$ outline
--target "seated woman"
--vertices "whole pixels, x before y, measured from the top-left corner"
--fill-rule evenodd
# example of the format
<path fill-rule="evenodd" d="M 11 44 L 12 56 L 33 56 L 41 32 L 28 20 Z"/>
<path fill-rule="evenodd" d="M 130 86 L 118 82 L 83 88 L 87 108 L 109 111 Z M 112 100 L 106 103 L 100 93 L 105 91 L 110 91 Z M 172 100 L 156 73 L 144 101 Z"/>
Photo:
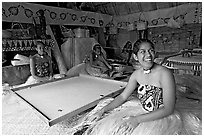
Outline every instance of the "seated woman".
<path fill-rule="evenodd" d="M 88 73 L 95 76 L 99 76 L 106 77 L 111 76 L 112 66 L 106 61 L 106 57 L 102 51 L 102 46 L 101 48 L 100 44 L 95 44 L 93 47 L 93 49 L 88 59 L 87 64 L 87 69 L 86 69 Z"/>
<path fill-rule="evenodd" d="M 37 83 L 49 80 L 51 80 L 53 75 L 52 66 L 52 61 L 49 55 L 46 54 L 45 49 L 45 44 L 39 41 L 38 40 L 36 49 L 38 53 L 31 57 L 30 60 L 30 64 L 31 78 L 30 76 L 25 84 L 28 85 Z"/>
<path fill-rule="evenodd" d="M 38 41 L 36 47 L 36 49 L 38 53 L 34 55 L 30 58 L 30 69 L 31 75 L 25 83 L 14 87 L 16 88 L 21 87 L 29 85 L 34 84 L 45 81 L 51 80 L 55 78 L 61 78 L 65 76 L 66 75 L 58 74 L 53 74 L 52 64 L 52 60 L 50 56 L 46 54 L 48 53 L 46 52 L 45 51 L 45 44 L 40 41 Z"/>
<path fill-rule="evenodd" d="M 49 56 L 45 50 L 45 46 L 43 42 L 37 40 L 36 47 L 37 54 L 36 54 L 31 57 L 30 58 L 29 63 L 30 61 L 30 69 L 31 75 L 24 84 L 18 85 L 13 86 L 12 88 L 17 88 L 29 85 L 34 84 L 45 81 L 49 81 L 49 80 L 61 78 L 65 77 L 65 75 L 63 74 L 53 74 L 52 64 L 52 60 L 50 56 Z"/>
<path fill-rule="evenodd" d="M 131 65 L 130 62 L 130 61 L 132 54 L 132 43 L 129 41 L 127 41 L 123 48 L 121 54 L 122 52 L 121 56 L 122 55 L 127 65 Z"/>
<path fill-rule="evenodd" d="M 125 135 L 127 134 L 132 135 L 143 134 L 159 135 L 166 134 L 164 135 L 193 134 L 201 134 L 202 129 L 201 122 L 198 117 L 191 113 L 180 109 L 175 109 L 176 97 L 176 86 L 174 77 L 170 70 L 154 62 L 155 55 L 154 46 L 152 42 L 148 40 L 144 39 L 139 39 L 134 43 L 133 53 L 137 58 L 141 65 L 141 68 L 133 72 L 124 91 L 114 99 L 112 98 L 105 99 L 99 102 L 99 104 L 89 113 L 83 118 L 81 122 L 75 128 L 74 134 L 78 134 L 113 135 Z M 132 93 L 136 93 L 136 99 L 131 99 L 129 98 Z"/>
<path fill-rule="evenodd" d="M 111 77 L 114 72 L 115 72 L 112 68 L 112 67 L 106 60 L 106 54 L 102 47 L 101 47 L 99 43 L 95 43 L 97 44 L 94 44 L 90 53 L 86 57 L 83 62 L 83 63 L 77 65 L 73 67 L 69 70 L 67 72 L 67 77 L 71 77 L 78 76 L 80 74 L 84 74 L 99 77 L 107 78 Z"/>

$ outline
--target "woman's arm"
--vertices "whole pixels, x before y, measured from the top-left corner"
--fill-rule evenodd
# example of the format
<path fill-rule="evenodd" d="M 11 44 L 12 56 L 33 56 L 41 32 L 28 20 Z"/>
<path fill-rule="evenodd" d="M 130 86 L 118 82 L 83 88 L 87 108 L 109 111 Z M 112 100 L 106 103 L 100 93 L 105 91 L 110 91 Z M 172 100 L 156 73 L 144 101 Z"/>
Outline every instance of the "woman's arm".
<path fill-rule="evenodd" d="M 90 65 L 95 68 L 102 69 L 103 71 L 104 67 L 104 66 L 99 65 L 101 64 L 97 65 L 95 64 L 93 58 L 93 53 L 91 53 L 90 56 Z"/>
<path fill-rule="evenodd" d="M 139 123 L 143 122 L 156 120 L 167 116 L 173 113 L 175 105 L 175 95 L 176 89 L 174 77 L 172 73 L 168 70 L 166 69 L 162 71 L 161 76 L 161 84 L 163 91 L 163 101 L 164 107 L 160 108 L 159 109 L 152 112 L 140 115 L 135 117 L 135 122 Z"/>
<path fill-rule="evenodd" d="M 53 75 L 52 60 L 51 58 L 48 54 L 47 57 L 49 64 L 50 77 L 54 76 Z"/>
<path fill-rule="evenodd" d="M 92 51 L 89 56 L 91 66 L 93 63 L 93 51 Z"/>
<path fill-rule="evenodd" d="M 117 107 L 123 103 L 123 102 L 127 100 L 127 99 L 135 89 L 137 85 L 136 76 L 135 71 L 131 76 L 126 87 L 122 93 L 118 96 L 110 103 L 98 111 L 94 115 L 87 117 L 87 120 L 92 121 L 96 119 L 102 118 L 100 117 L 102 116 L 104 112 L 111 110 Z"/>
<path fill-rule="evenodd" d="M 102 67 L 95 65 L 93 59 L 93 50 L 92 53 L 90 55 L 90 65 L 93 67 L 97 68 L 102 69 Z"/>
<path fill-rule="evenodd" d="M 101 57 L 102 63 L 103 61 L 105 65 L 110 69 L 112 69 L 111 65 L 109 65 L 109 64 L 106 60 L 102 54 Z"/>
<path fill-rule="evenodd" d="M 35 80 L 37 78 L 36 74 L 35 63 L 36 62 L 33 56 L 32 58 L 31 56 L 30 61 L 30 70 L 31 74 L 34 78 Z"/>

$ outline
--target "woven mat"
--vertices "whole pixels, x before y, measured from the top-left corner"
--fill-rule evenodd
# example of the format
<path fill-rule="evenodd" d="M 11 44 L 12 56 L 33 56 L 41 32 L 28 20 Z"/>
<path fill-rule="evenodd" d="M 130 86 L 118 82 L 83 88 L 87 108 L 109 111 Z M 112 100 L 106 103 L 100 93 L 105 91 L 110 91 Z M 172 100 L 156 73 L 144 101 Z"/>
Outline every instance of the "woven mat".
<path fill-rule="evenodd" d="M 23 101 L 17 97 L 17 95 L 12 92 L 6 91 L 7 92 L 3 92 L 2 101 L 2 134 L 5 135 L 71 135 L 75 132 L 73 128 L 92 108 L 73 117 L 69 119 L 67 119 L 61 122 L 50 127 L 40 119 L 28 105 Z M 180 86 L 180 89 L 178 89 L 177 96 L 178 101 L 175 108 L 179 108 L 183 110 L 189 111 L 195 114 L 202 120 L 202 85 L 201 80 L 202 82 L 202 77 L 197 77 L 189 75 L 181 76 L 180 74 L 179 76 L 175 76 L 176 82 L 179 85 L 187 85 L 189 89 L 183 89 L 183 86 Z"/>
<path fill-rule="evenodd" d="M 38 117 L 30 107 L 21 100 L 13 93 L 6 93 L 8 94 L 2 96 L 2 134 L 5 135 L 70 135 L 74 132 L 73 128 L 77 123 L 80 118 L 84 116 L 87 112 L 84 112 L 73 117 L 69 119 L 63 121 L 50 127 Z"/>
<path fill-rule="evenodd" d="M 202 56 L 201 55 L 197 55 L 197 56 L 186 57 L 178 56 L 168 58 L 167 60 L 176 62 L 191 63 L 202 63 Z"/>

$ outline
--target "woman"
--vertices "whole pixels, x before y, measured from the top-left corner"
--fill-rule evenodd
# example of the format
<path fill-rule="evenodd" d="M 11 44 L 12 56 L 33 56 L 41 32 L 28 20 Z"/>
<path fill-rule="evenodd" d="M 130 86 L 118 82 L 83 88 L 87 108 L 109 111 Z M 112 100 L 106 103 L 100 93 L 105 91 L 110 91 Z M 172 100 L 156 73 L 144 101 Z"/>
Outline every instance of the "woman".
<path fill-rule="evenodd" d="M 78 76 L 80 74 L 90 75 L 92 76 L 105 78 L 109 78 L 114 77 L 112 76 L 118 73 L 113 69 L 113 68 L 107 61 L 106 54 L 105 50 L 101 47 L 99 43 L 95 43 L 97 44 L 94 44 L 91 51 L 85 58 L 83 62 L 83 63 L 77 65 L 73 67 L 69 70 L 67 72 L 67 77 L 71 77 Z"/>
<path fill-rule="evenodd" d="M 102 51 L 102 47 L 98 44 L 95 44 L 93 47 L 93 49 L 90 55 L 89 60 L 89 64 L 91 67 L 93 71 L 93 69 L 99 73 L 97 74 L 102 74 L 102 75 L 104 74 L 108 76 L 110 76 L 110 71 L 111 73 L 112 68 L 108 62 L 107 63 L 106 58 Z M 87 71 L 89 71 L 88 69 Z"/>
<path fill-rule="evenodd" d="M 134 71 L 130 78 L 126 87 L 122 93 L 114 99 L 111 98 L 102 100 L 90 113 L 83 118 L 81 123 L 76 127 L 77 131 L 75 134 L 106 134 L 110 135 L 117 134 L 121 135 L 128 134 L 134 135 L 135 134 L 157 134 L 155 135 L 164 134 L 169 134 L 173 135 L 182 134 L 201 134 L 201 124 L 199 120 L 194 116 L 190 114 L 183 112 L 175 110 L 175 105 L 176 99 L 175 95 L 176 89 L 174 77 L 170 70 L 166 68 L 155 63 L 154 62 L 155 55 L 154 46 L 152 42 L 145 39 L 141 39 L 135 42 L 133 50 L 134 57 L 137 58 L 141 65 L 140 69 Z M 131 94 L 135 92 L 135 89 L 137 89 L 136 93 L 137 99 L 134 99 L 127 101 Z M 188 122 L 193 120 L 195 124 L 189 124 Z M 193 117 L 196 119 L 191 119 Z"/>
<path fill-rule="evenodd" d="M 49 56 L 45 50 L 45 46 L 43 42 L 39 41 L 38 41 L 36 45 L 36 48 L 37 54 L 33 55 L 30 59 L 30 69 L 31 75 L 24 84 L 13 86 L 13 88 L 17 88 L 29 85 L 34 84 L 45 81 L 47 81 L 51 80 L 65 77 L 65 75 L 63 74 L 53 74 L 52 64 L 52 60 L 50 56 Z"/>
<path fill-rule="evenodd" d="M 132 54 L 132 43 L 129 41 L 127 41 L 122 50 L 122 55 L 124 56 L 126 57 L 124 57 L 127 65 L 131 65 L 130 62 L 130 61 Z M 127 55 L 128 55 L 128 56 L 127 57 Z"/>
<path fill-rule="evenodd" d="M 66 72 L 67 77 L 74 77 L 80 75 L 78 74 L 82 74 L 89 75 L 99 77 L 109 77 L 109 71 L 111 68 L 111 67 L 106 60 L 106 54 L 102 47 L 101 47 L 99 43 L 95 43 L 97 44 L 94 44 L 91 51 L 85 58 L 83 62 L 73 67 L 69 70 L 68 69 L 67 74 Z"/>
<path fill-rule="evenodd" d="M 33 84 L 45 81 L 51 80 L 53 75 L 52 65 L 52 61 L 49 55 L 46 54 L 45 49 L 45 44 L 39 41 L 38 40 L 36 48 L 37 54 L 36 54 L 30 58 L 30 69 L 31 75 L 28 79 L 25 84 L 21 85 L 22 86 L 30 85 Z"/>
<path fill-rule="evenodd" d="M 52 69 L 52 63 L 51 63 L 52 61 L 49 55 L 46 54 L 45 49 L 45 45 L 41 42 L 37 42 L 37 47 L 36 49 L 38 53 L 36 54 L 32 57 L 31 57 L 30 61 L 30 65 L 31 73 L 34 79 L 36 79 L 38 81 L 43 81 L 51 79 L 53 74 Z"/>

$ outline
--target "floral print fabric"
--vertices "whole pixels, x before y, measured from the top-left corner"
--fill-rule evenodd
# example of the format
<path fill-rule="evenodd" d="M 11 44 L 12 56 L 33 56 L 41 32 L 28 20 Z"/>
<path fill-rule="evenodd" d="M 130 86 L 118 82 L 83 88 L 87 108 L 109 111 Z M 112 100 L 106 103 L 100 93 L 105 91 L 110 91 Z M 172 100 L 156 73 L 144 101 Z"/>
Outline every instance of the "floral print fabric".
<path fill-rule="evenodd" d="M 142 105 L 145 110 L 150 112 L 155 110 L 161 107 L 162 105 L 163 107 L 163 99 L 162 95 L 163 93 L 162 88 L 157 87 L 152 85 L 140 85 L 138 88 L 138 92 L 137 96 L 139 99 Z"/>
<path fill-rule="evenodd" d="M 41 63 L 37 63 L 35 66 L 36 70 L 36 75 L 40 77 L 45 77 L 50 75 L 49 68 L 49 63 L 47 62 L 39 62 Z"/>

